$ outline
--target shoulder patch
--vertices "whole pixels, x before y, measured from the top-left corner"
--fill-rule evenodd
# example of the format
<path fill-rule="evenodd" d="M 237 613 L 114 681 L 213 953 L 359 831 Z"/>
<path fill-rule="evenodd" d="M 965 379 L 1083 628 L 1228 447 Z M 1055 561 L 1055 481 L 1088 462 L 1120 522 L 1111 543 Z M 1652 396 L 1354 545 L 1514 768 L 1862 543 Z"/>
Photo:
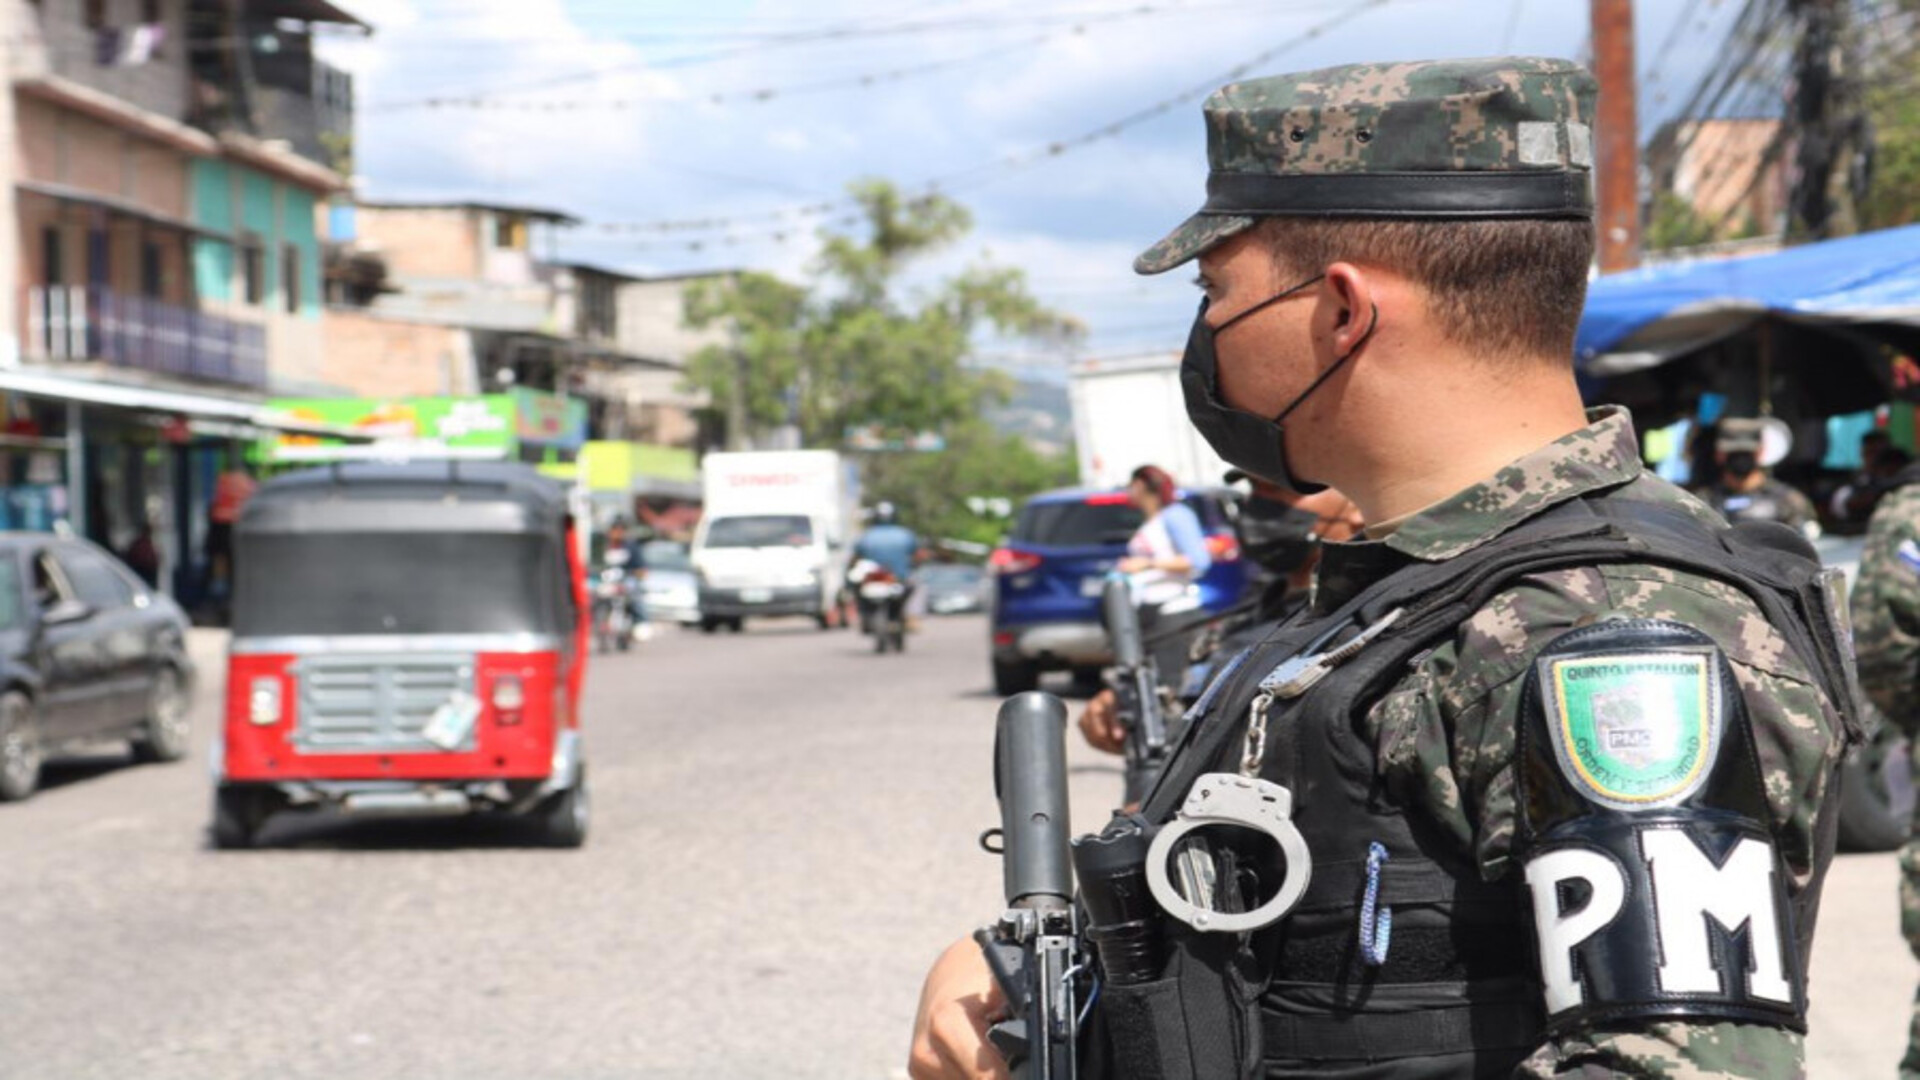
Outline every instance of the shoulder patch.
<path fill-rule="evenodd" d="M 1706 779 L 1718 752 L 1721 716 L 1720 687 L 1714 671 L 1714 650 L 1702 647 L 1550 658 L 1539 661 L 1547 723 L 1559 766 L 1575 790 L 1592 803 L 1627 811 L 1672 805 L 1694 793 Z"/>
<path fill-rule="evenodd" d="M 1903 565 L 1911 572 L 1920 573 L 1920 542 L 1910 538 L 1901 543 L 1896 550 L 1897 556 Z"/>

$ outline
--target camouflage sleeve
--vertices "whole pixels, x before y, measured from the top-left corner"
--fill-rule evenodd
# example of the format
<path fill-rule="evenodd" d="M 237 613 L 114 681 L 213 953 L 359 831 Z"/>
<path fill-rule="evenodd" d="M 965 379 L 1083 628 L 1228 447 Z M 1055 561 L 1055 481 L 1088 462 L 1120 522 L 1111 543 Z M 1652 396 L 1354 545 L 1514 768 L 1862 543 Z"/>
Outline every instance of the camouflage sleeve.
<path fill-rule="evenodd" d="M 1743 691 L 1764 773 L 1773 831 L 1798 885 L 1807 884 L 1815 870 L 1813 812 L 1821 804 L 1841 746 L 1840 722 L 1810 675 L 1744 596 L 1719 582 L 1683 576 L 1661 568 L 1627 566 L 1557 572 L 1530 578 L 1489 602 L 1372 709 L 1367 719 L 1383 784 L 1413 813 L 1427 818 L 1475 858 L 1485 879 L 1498 880 L 1509 872 L 1515 835 L 1516 785 L 1512 762 L 1527 670 L 1538 651 L 1559 635 L 1606 615 L 1659 618 L 1690 624 L 1710 635 L 1727 655 Z M 1660 1024 L 1633 1031 L 1597 1032 L 1540 1046 L 1523 1076 L 1798 1076 L 1801 1042 L 1789 1033 L 1758 1026 Z"/>
<path fill-rule="evenodd" d="M 1872 517 L 1851 602 L 1861 684 L 1868 697 L 1891 720 L 1909 731 L 1920 716 L 1920 537 L 1920 486 L 1905 486 L 1886 497 Z"/>
<path fill-rule="evenodd" d="M 1818 511 L 1811 499 L 1797 488 L 1788 487 L 1786 500 L 1788 516 L 1785 523 L 1798 528 L 1820 524 Z"/>
<path fill-rule="evenodd" d="M 1734 1023 L 1710 1024 L 1658 1023 L 1634 1033 L 1593 1033 L 1550 1041 L 1519 1067 L 1514 1076 L 1531 1080 L 1624 1077 L 1663 1080 L 1726 1077 L 1744 1080 L 1800 1080 L 1805 1077 L 1803 1036 L 1781 1029 Z"/>

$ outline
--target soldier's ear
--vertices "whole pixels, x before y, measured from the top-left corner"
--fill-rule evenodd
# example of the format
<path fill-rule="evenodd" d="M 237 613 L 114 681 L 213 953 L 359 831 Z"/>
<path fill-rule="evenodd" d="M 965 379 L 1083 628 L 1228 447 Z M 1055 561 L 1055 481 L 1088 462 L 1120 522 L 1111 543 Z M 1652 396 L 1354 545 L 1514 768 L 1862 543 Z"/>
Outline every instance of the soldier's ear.
<path fill-rule="evenodd" d="M 1349 262 L 1337 262 L 1328 266 L 1319 288 L 1327 339 L 1334 357 L 1343 357 L 1352 352 L 1372 333 L 1378 318 L 1377 279 L 1366 269 Z"/>

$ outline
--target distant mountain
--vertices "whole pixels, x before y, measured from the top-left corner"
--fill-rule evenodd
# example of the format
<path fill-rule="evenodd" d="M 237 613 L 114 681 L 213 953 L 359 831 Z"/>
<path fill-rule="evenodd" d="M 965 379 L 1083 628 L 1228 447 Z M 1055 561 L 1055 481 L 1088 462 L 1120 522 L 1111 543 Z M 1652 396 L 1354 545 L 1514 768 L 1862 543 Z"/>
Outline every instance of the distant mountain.
<path fill-rule="evenodd" d="M 1070 402 L 1065 384 L 1057 381 L 1017 378 L 1013 395 L 1007 405 L 987 410 L 985 417 L 997 430 L 1025 438 L 1036 450 L 1047 453 L 1063 452 L 1072 441 L 1072 419 Z"/>

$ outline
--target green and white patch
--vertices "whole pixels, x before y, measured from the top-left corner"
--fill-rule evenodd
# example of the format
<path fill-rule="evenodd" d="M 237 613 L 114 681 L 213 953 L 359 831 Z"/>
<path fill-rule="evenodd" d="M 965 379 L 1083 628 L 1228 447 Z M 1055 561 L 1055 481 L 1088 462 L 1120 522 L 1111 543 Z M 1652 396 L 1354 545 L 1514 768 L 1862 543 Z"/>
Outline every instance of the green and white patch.
<path fill-rule="evenodd" d="M 1596 804 L 1626 810 L 1669 806 L 1691 795 L 1706 781 L 1718 749 L 1721 721 L 1721 692 L 1711 649 L 1676 649 L 1547 659 L 1541 662 L 1547 724 L 1561 770 L 1579 793 Z"/>

